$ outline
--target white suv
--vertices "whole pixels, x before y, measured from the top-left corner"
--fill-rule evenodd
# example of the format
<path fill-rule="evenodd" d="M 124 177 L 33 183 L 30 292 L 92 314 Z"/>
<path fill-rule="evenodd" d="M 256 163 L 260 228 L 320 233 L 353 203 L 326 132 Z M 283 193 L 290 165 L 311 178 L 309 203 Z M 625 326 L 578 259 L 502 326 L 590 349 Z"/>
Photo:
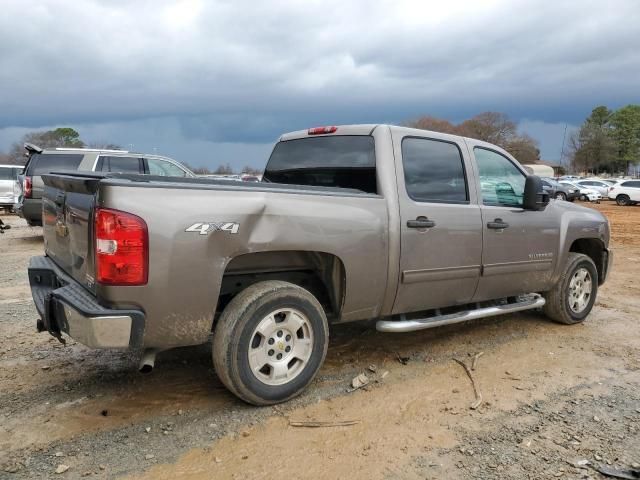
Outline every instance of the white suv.
<path fill-rule="evenodd" d="M 634 205 L 640 201 L 640 180 L 627 180 L 616 184 L 609 189 L 608 198 L 616 201 L 617 204 L 622 206 L 629 205 Z"/>

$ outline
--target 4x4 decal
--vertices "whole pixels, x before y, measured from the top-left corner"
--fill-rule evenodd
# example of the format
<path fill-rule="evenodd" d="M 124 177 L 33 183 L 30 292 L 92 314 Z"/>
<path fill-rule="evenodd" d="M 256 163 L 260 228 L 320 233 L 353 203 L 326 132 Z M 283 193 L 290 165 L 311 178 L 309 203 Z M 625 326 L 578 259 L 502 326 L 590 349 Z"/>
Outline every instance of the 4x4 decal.
<path fill-rule="evenodd" d="M 239 229 L 239 223 L 231 222 L 223 222 L 209 223 L 199 222 L 192 225 L 185 229 L 185 232 L 193 232 L 198 233 L 201 235 L 205 235 L 217 231 L 227 232 L 233 234 L 237 234 Z"/>

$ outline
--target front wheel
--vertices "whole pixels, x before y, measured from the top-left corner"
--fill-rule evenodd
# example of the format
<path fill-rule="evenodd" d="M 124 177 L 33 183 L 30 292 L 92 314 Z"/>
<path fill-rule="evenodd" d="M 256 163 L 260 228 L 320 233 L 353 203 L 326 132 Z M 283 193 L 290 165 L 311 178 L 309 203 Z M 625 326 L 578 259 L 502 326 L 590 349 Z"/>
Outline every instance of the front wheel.
<path fill-rule="evenodd" d="M 560 200 L 566 200 L 567 197 L 566 196 L 563 192 L 557 192 L 555 196 L 555 199 Z"/>
<path fill-rule="evenodd" d="M 616 196 L 616 203 L 620 206 L 626 206 L 630 204 L 630 197 L 627 195 L 623 194 Z"/>
<path fill-rule="evenodd" d="M 230 391 L 243 400 L 253 405 L 269 405 L 285 401 L 300 394 L 314 378 L 325 358 L 328 344 L 328 324 L 323 308 L 312 294 L 299 286 L 284 281 L 266 281 L 257 283 L 247 288 L 232 299 L 223 312 L 214 331 L 213 346 L 213 361 L 216 372 L 222 382 Z"/>
<path fill-rule="evenodd" d="M 549 291 L 543 294 L 546 301 L 544 311 L 547 317 L 557 322 L 565 324 L 574 324 L 582 322 L 590 312 L 595 302 L 598 286 L 598 275 L 596 267 L 591 258 L 585 255 L 571 252 L 569 254 L 565 268 L 557 284 Z"/>

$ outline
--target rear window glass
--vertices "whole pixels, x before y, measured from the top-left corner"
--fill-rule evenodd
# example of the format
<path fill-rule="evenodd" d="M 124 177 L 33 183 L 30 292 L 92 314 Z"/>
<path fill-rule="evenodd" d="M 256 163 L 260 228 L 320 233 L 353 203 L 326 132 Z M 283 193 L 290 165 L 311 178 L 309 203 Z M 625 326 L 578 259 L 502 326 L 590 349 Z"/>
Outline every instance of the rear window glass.
<path fill-rule="evenodd" d="M 325 136 L 327 137 L 306 138 L 279 142 L 275 147 L 264 172 L 263 181 L 277 183 L 316 186 L 337 187 L 355 189 L 370 193 L 376 193 L 376 179 L 374 139 L 370 136 Z"/>
<path fill-rule="evenodd" d="M 16 180 L 18 175 L 22 169 L 21 167 L 0 167 L 0 180 Z"/>
<path fill-rule="evenodd" d="M 77 170 L 83 158 L 84 154 L 33 154 L 30 158 L 27 168 L 27 174 L 31 176 L 36 176 L 62 170 Z"/>

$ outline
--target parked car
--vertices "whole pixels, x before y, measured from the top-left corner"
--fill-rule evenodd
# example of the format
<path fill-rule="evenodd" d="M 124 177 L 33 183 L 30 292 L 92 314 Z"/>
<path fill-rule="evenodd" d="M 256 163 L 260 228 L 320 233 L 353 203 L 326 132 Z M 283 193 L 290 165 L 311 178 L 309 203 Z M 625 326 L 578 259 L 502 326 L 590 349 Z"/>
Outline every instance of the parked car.
<path fill-rule="evenodd" d="M 565 187 L 574 189 L 579 191 L 579 199 L 584 201 L 595 202 L 599 203 L 602 199 L 602 195 L 596 190 L 586 187 L 578 185 L 569 181 L 561 180 L 559 183 L 565 186 Z"/>
<path fill-rule="evenodd" d="M 507 151 L 489 143 L 453 135 L 386 125 L 316 127 L 283 135 L 273 149 L 261 182 L 234 182 L 202 178 L 146 179 L 139 175 L 98 172 L 45 175 L 44 218 L 45 256 L 32 257 L 28 275 L 39 318 L 37 328 L 63 340 L 65 334 L 92 348 L 118 348 L 144 351 L 139 368 L 150 371 L 160 350 L 207 343 L 213 331 L 212 356 L 217 375 L 228 389 L 246 402 L 258 405 L 273 404 L 295 397 L 314 379 L 327 353 L 329 324 L 377 318 L 376 328 L 383 332 L 409 332 L 504 313 L 543 308 L 549 318 L 570 325 L 585 320 L 611 267 L 609 223 L 603 213 L 566 202 L 550 201 L 538 177 L 529 175 Z"/>
<path fill-rule="evenodd" d="M 574 175 L 566 175 L 559 177 L 559 180 L 565 180 L 572 181 L 579 180 L 581 177 Z"/>
<path fill-rule="evenodd" d="M 567 200 L 572 202 L 576 200 L 575 199 L 580 197 L 579 189 L 571 187 L 564 186 L 553 179 L 546 177 L 541 178 L 543 187 L 546 192 L 549 193 L 550 197 L 554 198 L 558 200 Z"/>
<path fill-rule="evenodd" d="M 13 209 L 17 192 L 17 188 L 18 176 L 24 167 L 17 165 L 0 165 L 0 208 L 9 211 Z"/>
<path fill-rule="evenodd" d="M 623 181 L 611 187 L 608 193 L 608 198 L 616 201 L 617 204 L 623 206 L 630 205 L 634 205 L 640 201 L 640 180 L 626 180 L 628 181 Z"/>
<path fill-rule="evenodd" d="M 16 205 L 16 212 L 27 221 L 30 226 L 42 226 L 42 198 L 44 186 L 42 175 L 55 171 L 80 170 L 102 172 L 116 172 L 144 174 L 173 177 L 193 177 L 194 175 L 188 168 L 173 159 L 161 156 L 130 152 L 122 150 L 109 150 L 78 148 L 59 148 L 43 149 L 31 144 L 24 144 L 28 154 L 28 160 L 24 168 L 24 173 L 20 176 L 21 192 Z"/>
<path fill-rule="evenodd" d="M 596 179 L 586 179 L 584 180 L 579 180 L 575 182 L 578 185 L 590 188 L 599 192 L 604 198 L 608 198 L 607 196 L 609 189 L 611 185 L 604 181 Z"/>

